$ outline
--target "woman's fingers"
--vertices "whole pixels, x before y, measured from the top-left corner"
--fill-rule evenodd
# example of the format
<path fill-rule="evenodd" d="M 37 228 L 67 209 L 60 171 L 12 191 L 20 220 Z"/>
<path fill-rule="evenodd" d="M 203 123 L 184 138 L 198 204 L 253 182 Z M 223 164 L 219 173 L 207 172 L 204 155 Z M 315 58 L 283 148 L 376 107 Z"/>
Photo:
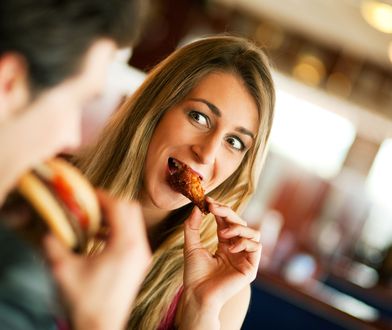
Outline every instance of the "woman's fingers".
<path fill-rule="evenodd" d="M 226 254 L 233 268 L 240 272 L 247 277 L 249 281 L 253 281 L 256 277 L 259 266 L 262 248 L 261 244 L 252 239 L 237 236 L 230 239 L 219 238 L 220 241 L 225 240 L 226 248 L 221 250 L 222 252 Z"/>
<path fill-rule="evenodd" d="M 234 253 L 245 252 L 255 252 L 261 249 L 261 244 L 250 239 L 246 239 L 246 238 L 241 237 L 236 239 L 235 239 L 231 246 L 229 248 L 230 252 Z"/>
<path fill-rule="evenodd" d="M 247 227 L 247 223 L 234 211 L 231 208 L 216 201 L 210 197 L 207 197 L 206 199 L 209 205 L 209 209 L 215 217 L 217 224 L 218 235 L 218 239 L 220 243 L 231 243 L 234 238 L 238 237 L 242 237 L 250 239 L 256 242 L 260 241 L 260 233 L 252 228 Z"/>
<path fill-rule="evenodd" d="M 234 224 L 230 224 L 230 226 L 219 231 L 219 233 L 222 238 L 229 239 L 239 236 L 245 238 L 250 239 L 256 242 L 260 242 L 260 232 L 252 228 L 243 226 L 241 225 Z"/>
<path fill-rule="evenodd" d="M 191 214 L 188 219 L 184 223 L 184 247 L 186 251 L 190 251 L 196 248 L 200 248 L 201 246 L 200 229 L 202 218 L 201 212 L 198 207 L 194 207 Z"/>
<path fill-rule="evenodd" d="M 225 204 L 221 203 L 218 201 L 217 201 L 211 197 L 210 196 L 206 196 L 206 200 L 208 204 L 216 204 L 221 206 L 225 206 Z"/>
<path fill-rule="evenodd" d="M 246 259 L 249 263 L 249 268 L 253 269 L 258 267 L 261 255 L 262 248 L 261 244 L 252 240 L 247 239 L 243 238 L 238 238 L 240 239 L 236 239 L 229 249 L 231 253 L 235 254 L 238 253 L 246 253 Z"/>
<path fill-rule="evenodd" d="M 225 229 L 229 227 L 229 224 L 224 220 L 225 219 L 219 216 L 215 216 L 215 218 L 217 225 L 217 230 L 220 231 Z"/>
<path fill-rule="evenodd" d="M 231 208 L 216 201 L 210 197 L 206 197 L 209 204 L 209 209 L 215 216 L 217 224 L 219 242 L 227 244 L 230 244 L 229 249 L 230 253 L 237 253 L 244 252 L 248 253 L 248 260 L 252 266 L 257 265 L 259 261 L 261 253 L 260 232 L 247 226 L 247 223 L 234 211 Z"/>
<path fill-rule="evenodd" d="M 216 216 L 221 216 L 219 217 L 225 218 L 225 220 L 231 223 L 237 223 L 247 227 L 247 223 L 234 211 L 228 206 L 221 203 L 208 196 L 205 198 L 209 205 L 209 209 L 211 213 L 212 213 Z"/>
<path fill-rule="evenodd" d="M 239 224 L 247 227 L 247 223 L 234 211 L 229 207 L 227 206 L 221 205 L 214 203 L 210 203 L 210 207 L 209 208 L 210 212 L 216 216 L 217 216 L 221 217 L 225 219 L 225 221 L 235 224 Z"/>

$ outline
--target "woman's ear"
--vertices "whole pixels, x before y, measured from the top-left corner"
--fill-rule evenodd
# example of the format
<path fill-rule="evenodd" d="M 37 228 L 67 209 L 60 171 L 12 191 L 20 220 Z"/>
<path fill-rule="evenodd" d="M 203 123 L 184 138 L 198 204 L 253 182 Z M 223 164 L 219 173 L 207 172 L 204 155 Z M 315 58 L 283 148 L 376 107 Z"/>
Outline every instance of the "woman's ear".
<path fill-rule="evenodd" d="M 0 55 L 0 122 L 10 116 L 22 110 L 28 102 L 29 96 L 30 94 L 28 80 L 27 81 L 28 73 L 26 62 L 22 56 L 16 53 L 7 53 Z"/>

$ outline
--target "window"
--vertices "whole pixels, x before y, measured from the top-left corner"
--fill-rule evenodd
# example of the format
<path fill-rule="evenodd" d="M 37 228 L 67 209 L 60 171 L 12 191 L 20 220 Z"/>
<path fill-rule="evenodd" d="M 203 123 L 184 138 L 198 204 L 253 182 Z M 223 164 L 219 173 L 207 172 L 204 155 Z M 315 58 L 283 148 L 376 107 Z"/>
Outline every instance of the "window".
<path fill-rule="evenodd" d="M 338 173 L 349 149 L 355 137 L 355 129 L 352 123 L 346 119 L 319 106 L 291 94 L 286 91 L 278 90 L 275 119 L 271 134 L 271 149 L 276 152 L 292 160 L 303 167 L 327 179 L 332 177 Z"/>
<path fill-rule="evenodd" d="M 383 142 L 377 155 L 369 174 L 367 181 L 367 186 L 371 198 L 375 205 L 372 209 L 366 223 L 363 233 L 363 238 L 367 244 L 378 249 L 383 249 L 392 243 L 392 139 L 388 139 Z"/>

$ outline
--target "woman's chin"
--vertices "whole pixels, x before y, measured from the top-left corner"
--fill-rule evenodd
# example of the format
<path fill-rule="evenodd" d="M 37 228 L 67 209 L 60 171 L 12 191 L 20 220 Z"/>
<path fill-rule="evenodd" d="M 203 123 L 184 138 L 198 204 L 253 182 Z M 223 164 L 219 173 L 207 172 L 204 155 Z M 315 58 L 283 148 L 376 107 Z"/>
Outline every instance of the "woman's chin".
<path fill-rule="evenodd" d="M 149 205 L 162 210 L 168 211 L 172 211 L 182 207 L 190 202 L 186 197 L 179 193 L 173 190 L 168 184 L 165 184 L 148 190 L 144 190 L 145 193 L 142 193 L 140 201 L 146 206 Z"/>
<path fill-rule="evenodd" d="M 157 198 L 153 200 L 153 202 L 154 206 L 160 209 L 167 211 L 172 211 L 180 208 L 187 204 L 191 203 L 188 199 L 181 195 L 177 193 L 172 197 L 174 198 L 169 198 L 169 196 L 165 196 L 168 198 Z"/>

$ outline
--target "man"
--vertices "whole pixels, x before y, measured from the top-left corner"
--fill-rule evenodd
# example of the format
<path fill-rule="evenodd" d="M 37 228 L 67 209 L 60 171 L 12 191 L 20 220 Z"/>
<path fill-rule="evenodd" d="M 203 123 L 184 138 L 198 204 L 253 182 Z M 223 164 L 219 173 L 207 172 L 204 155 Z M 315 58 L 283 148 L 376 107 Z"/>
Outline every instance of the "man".
<path fill-rule="evenodd" d="M 117 48 L 132 44 L 138 32 L 142 1 L 122 0 L 1 0 L 0 5 L 0 203 L 15 184 L 19 176 L 34 165 L 66 149 L 77 147 L 80 142 L 80 130 L 81 110 L 86 103 L 100 94 L 103 87 L 107 68 Z M 68 307 L 72 325 L 75 329 L 120 329 L 125 325 L 131 304 L 149 261 L 150 254 L 138 205 L 114 200 L 100 191 L 98 197 L 111 229 L 111 234 L 107 245 L 101 254 L 90 259 L 74 255 L 51 236 L 45 239 L 46 252 L 56 279 Z M 50 279 L 40 258 L 30 247 L 0 225 L 0 327 L 10 329 L 53 329 L 59 326 L 61 314 L 54 305 L 56 297 Z"/>

